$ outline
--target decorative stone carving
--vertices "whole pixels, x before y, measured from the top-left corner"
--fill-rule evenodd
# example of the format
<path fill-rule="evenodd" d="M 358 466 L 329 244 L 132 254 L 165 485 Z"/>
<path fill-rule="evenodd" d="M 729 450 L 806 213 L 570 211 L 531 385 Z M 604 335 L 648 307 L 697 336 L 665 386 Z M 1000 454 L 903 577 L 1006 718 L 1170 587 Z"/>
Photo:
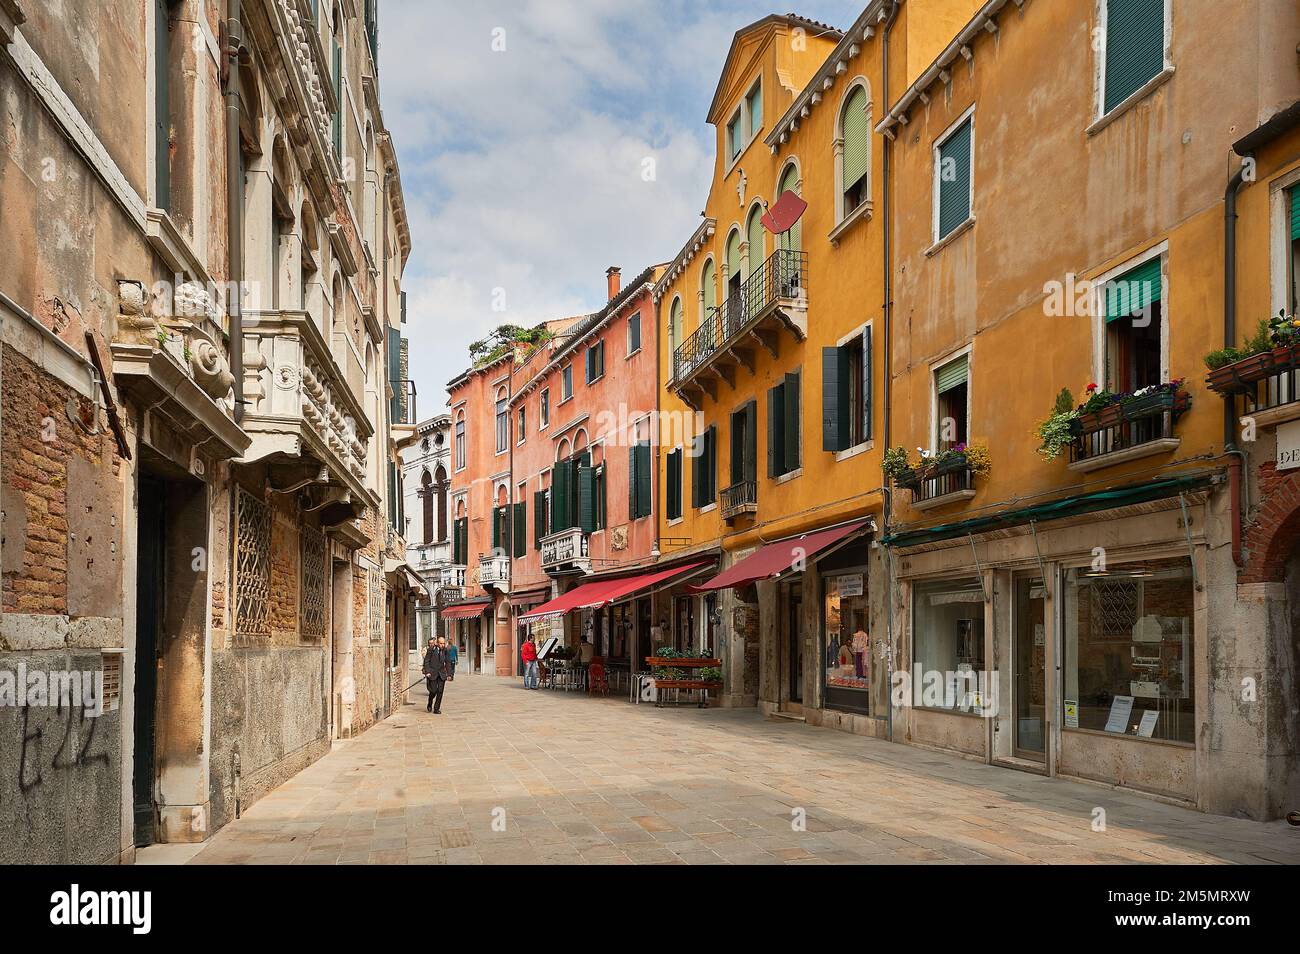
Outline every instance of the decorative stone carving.
<path fill-rule="evenodd" d="M 215 345 L 206 339 L 197 338 L 192 341 L 190 352 L 190 368 L 195 381 L 213 400 L 221 400 L 230 392 L 234 379 L 229 369 L 224 355 Z"/>

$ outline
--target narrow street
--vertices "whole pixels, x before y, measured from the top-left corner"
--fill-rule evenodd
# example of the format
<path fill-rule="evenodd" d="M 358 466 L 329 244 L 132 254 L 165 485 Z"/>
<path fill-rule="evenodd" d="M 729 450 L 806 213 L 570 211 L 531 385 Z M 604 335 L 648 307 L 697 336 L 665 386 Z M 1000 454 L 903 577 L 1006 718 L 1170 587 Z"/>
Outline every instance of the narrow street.
<path fill-rule="evenodd" d="M 794 863 L 1295 863 L 1300 860 L 1300 832 L 1280 822 L 1261 824 L 1204 814 L 1096 786 L 1051 779 L 793 722 L 763 719 L 754 710 L 663 708 L 560 692 L 524 692 L 515 681 L 464 675 L 449 686 L 442 716 L 427 714 L 419 690 L 395 715 L 335 750 L 254 805 L 189 858 L 192 863 L 490 863 Z M 184 845 L 142 851 L 141 862 L 183 859 Z M 1105 809 L 1105 832 L 1092 830 L 1096 808 Z M 797 808 L 806 810 L 806 831 L 791 827 Z"/>

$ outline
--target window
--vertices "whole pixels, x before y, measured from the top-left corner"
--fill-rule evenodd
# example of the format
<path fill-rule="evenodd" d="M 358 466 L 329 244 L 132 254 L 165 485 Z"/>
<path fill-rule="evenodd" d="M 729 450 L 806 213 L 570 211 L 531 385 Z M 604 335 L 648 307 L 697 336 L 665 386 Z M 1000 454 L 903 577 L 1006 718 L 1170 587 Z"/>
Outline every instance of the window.
<path fill-rule="evenodd" d="M 841 451 L 870 440 L 872 435 L 872 327 L 867 325 L 861 333 L 841 346 L 823 348 L 823 450 Z"/>
<path fill-rule="evenodd" d="M 594 491 L 593 495 L 594 503 L 593 530 L 603 530 L 606 526 L 606 491 L 605 468 L 603 463 L 593 468 Z"/>
<path fill-rule="evenodd" d="M 667 519 L 674 520 L 681 518 L 682 514 L 682 464 L 683 454 L 682 449 L 678 448 L 668 453 L 666 457 L 665 502 Z"/>
<path fill-rule="evenodd" d="M 1064 726 L 1193 744 L 1195 737 L 1193 650 L 1193 575 L 1189 557 L 1114 565 L 1099 571 L 1085 567 L 1068 571 L 1066 581 L 1063 687 Z"/>
<path fill-rule="evenodd" d="M 1300 186 L 1288 189 L 1289 233 L 1289 254 L 1288 259 L 1290 268 L 1289 297 L 1289 313 L 1295 315 L 1300 306 Z"/>
<path fill-rule="evenodd" d="M 527 519 L 526 506 L 522 501 L 525 491 L 521 488 L 520 495 L 521 501 L 511 505 L 513 526 L 510 534 L 512 546 L 511 552 L 514 558 L 519 558 L 525 556 L 527 539 L 526 532 L 526 523 Z"/>
<path fill-rule="evenodd" d="M 492 540 L 493 555 L 502 555 L 509 556 L 512 550 L 512 516 L 513 512 L 512 505 L 507 503 L 493 507 Z"/>
<path fill-rule="evenodd" d="M 739 108 L 727 125 L 726 130 L 727 156 L 728 162 L 734 161 L 739 156 L 741 148 L 741 125 L 742 119 Z"/>
<path fill-rule="evenodd" d="M 526 408 L 522 406 L 517 411 L 517 435 L 516 439 L 518 443 L 524 442 L 526 438 Z"/>
<path fill-rule="evenodd" d="M 756 401 L 751 401 L 730 415 L 731 443 L 730 466 L 730 478 L 732 486 L 747 481 L 756 480 Z"/>
<path fill-rule="evenodd" d="M 1105 368 L 1106 388 L 1117 393 L 1129 392 L 1162 382 L 1162 258 L 1157 256 L 1104 284 L 1102 291 L 1105 326 Z"/>
<path fill-rule="evenodd" d="M 1165 0 L 1104 0 L 1105 34 L 1103 116 L 1123 103 L 1164 70 L 1165 64 Z"/>
<path fill-rule="evenodd" d="M 603 340 L 594 342 L 586 350 L 586 383 L 591 384 L 604 375 L 604 344 Z"/>
<path fill-rule="evenodd" d="M 870 123 L 868 95 L 865 86 L 856 86 L 846 100 L 841 120 L 842 151 L 841 166 L 842 195 L 841 218 L 845 217 L 870 199 L 869 186 L 870 156 Z"/>
<path fill-rule="evenodd" d="M 649 441 L 641 441 L 629 447 L 629 519 L 635 519 L 650 515 L 652 509 L 651 492 L 651 458 Z"/>
<path fill-rule="evenodd" d="M 627 354 L 629 357 L 637 352 L 641 349 L 641 316 L 639 311 L 635 311 L 627 320 Z"/>
<path fill-rule="evenodd" d="M 682 315 L 682 303 L 680 297 L 675 297 L 670 308 L 668 334 L 670 355 L 674 355 L 680 342 Z"/>
<path fill-rule="evenodd" d="M 936 369 L 933 376 L 935 399 L 935 431 L 932 443 L 935 450 L 941 452 L 966 443 L 968 439 L 968 358 L 964 355 Z"/>
<path fill-rule="evenodd" d="M 746 139 L 751 139 L 763 127 L 761 80 L 754 84 L 745 99 L 748 124 Z"/>
<path fill-rule="evenodd" d="M 746 226 L 746 240 L 748 247 L 749 272 L 751 275 L 762 268 L 764 260 L 763 254 L 764 250 L 763 238 L 764 228 L 761 223 L 762 208 L 756 203 L 751 209 Z"/>
<path fill-rule="evenodd" d="M 726 156 L 728 164 L 733 162 L 763 126 L 763 111 L 761 77 L 752 86 L 726 126 Z"/>
<path fill-rule="evenodd" d="M 342 159 L 342 135 L 343 129 L 342 86 L 343 78 L 342 13 L 336 5 L 334 14 L 333 33 L 331 42 L 332 56 L 332 79 L 335 107 L 332 117 L 332 144 L 336 157 Z"/>
<path fill-rule="evenodd" d="M 935 149 L 935 202 L 934 219 L 935 239 L 936 243 L 949 235 L 971 218 L 973 193 L 972 171 L 973 117 L 967 117 Z"/>
<path fill-rule="evenodd" d="M 743 277 L 741 255 L 741 238 L 738 230 L 733 230 L 728 236 L 725 247 L 725 259 L 727 271 L 726 282 L 726 296 L 728 300 L 728 313 L 738 317 L 741 313 L 741 305 L 739 300 Z"/>
<path fill-rule="evenodd" d="M 912 686 L 913 700 L 919 699 L 922 707 L 946 709 L 977 713 L 981 711 L 986 688 L 984 624 L 985 603 L 979 580 L 916 584 L 913 590 L 913 671 L 921 669 L 921 686 Z"/>
<path fill-rule="evenodd" d="M 453 520 L 452 561 L 453 565 L 462 566 L 467 565 L 468 543 L 468 517 L 461 517 Z"/>
<path fill-rule="evenodd" d="M 455 423 L 455 469 L 459 471 L 465 468 L 466 464 L 466 442 L 465 421 L 462 414 Z"/>
<path fill-rule="evenodd" d="M 496 422 L 496 453 L 503 453 L 507 450 L 509 437 L 509 427 L 507 407 L 507 399 L 503 396 L 499 396 L 495 404 Z"/>
<path fill-rule="evenodd" d="M 712 425 L 694 438 L 693 447 L 694 451 L 692 466 L 692 505 L 697 508 L 712 504 L 716 497 L 716 426 Z"/>
<path fill-rule="evenodd" d="M 799 426 L 800 404 L 800 373 L 786 373 L 783 382 L 768 390 L 768 477 L 778 477 L 796 470 L 800 465 Z"/>
<path fill-rule="evenodd" d="M 432 483 L 432 475 L 425 469 L 421 476 L 421 485 L 418 492 L 422 502 L 422 532 L 421 543 L 428 543 L 433 541 L 434 535 L 435 499 Z"/>
<path fill-rule="evenodd" d="M 533 496 L 534 502 L 534 548 L 540 551 L 542 538 L 550 534 L 548 505 L 549 501 L 549 491 L 544 489 L 535 492 Z"/>
<path fill-rule="evenodd" d="M 171 122 L 170 77 L 172 62 L 169 39 L 171 7 L 169 0 L 154 0 L 154 56 L 155 100 L 154 105 L 155 191 L 154 204 L 160 209 L 170 209 L 170 134 Z"/>
<path fill-rule="evenodd" d="M 796 251 L 802 250 L 801 239 L 802 218 L 788 230 L 777 236 L 777 246 L 782 249 Z M 799 173 L 797 167 L 791 162 L 785 167 L 779 182 L 777 192 L 777 199 L 787 191 L 799 194 Z"/>
<path fill-rule="evenodd" d="M 557 462 L 552 469 L 552 483 L 549 500 L 550 506 L 550 523 L 547 531 L 554 533 L 575 528 L 591 533 L 596 527 L 596 468 L 592 467 L 590 453 L 584 452 Z"/>
<path fill-rule="evenodd" d="M 548 426 L 549 422 L 549 388 L 544 388 L 541 392 L 540 397 L 539 420 L 539 430 Z"/>
<path fill-rule="evenodd" d="M 561 373 L 562 379 L 562 401 L 567 401 L 573 396 L 572 373 L 572 364 L 564 366 Z"/>

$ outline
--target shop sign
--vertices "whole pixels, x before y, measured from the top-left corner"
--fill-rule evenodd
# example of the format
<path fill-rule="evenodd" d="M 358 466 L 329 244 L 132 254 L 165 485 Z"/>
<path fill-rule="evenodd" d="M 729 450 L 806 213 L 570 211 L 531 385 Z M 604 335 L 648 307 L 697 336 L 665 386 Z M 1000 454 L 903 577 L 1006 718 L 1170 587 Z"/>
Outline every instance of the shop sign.
<path fill-rule="evenodd" d="M 1300 421 L 1291 421 L 1279 425 L 1276 429 L 1276 470 L 1286 470 L 1300 467 Z"/>
<path fill-rule="evenodd" d="M 864 591 L 864 584 L 863 575 L 859 573 L 857 574 L 840 575 L 836 577 L 838 594 L 842 597 L 859 596 L 863 595 Z"/>

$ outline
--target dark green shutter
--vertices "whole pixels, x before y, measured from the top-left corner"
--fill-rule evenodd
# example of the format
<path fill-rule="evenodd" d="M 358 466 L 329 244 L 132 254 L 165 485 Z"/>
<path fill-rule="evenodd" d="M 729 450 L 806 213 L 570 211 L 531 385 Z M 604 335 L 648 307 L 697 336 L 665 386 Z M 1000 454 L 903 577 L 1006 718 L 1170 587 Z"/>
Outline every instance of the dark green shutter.
<path fill-rule="evenodd" d="M 390 404 L 390 421 L 400 421 L 404 418 L 402 405 L 405 397 L 401 383 L 401 333 L 399 329 L 389 327 L 387 337 L 388 353 L 387 357 L 388 369 L 388 377 L 393 393 Z"/>
<path fill-rule="evenodd" d="M 156 0 L 154 7 L 155 23 L 155 156 L 156 172 L 155 176 L 156 206 L 162 209 L 170 209 L 170 108 L 169 85 L 170 62 L 169 49 L 169 0 Z"/>
<path fill-rule="evenodd" d="M 518 502 L 513 505 L 514 515 L 514 524 L 512 536 L 513 542 L 513 556 L 517 558 L 525 556 L 527 539 L 526 526 L 527 518 L 525 502 Z"/>
<path fill-rule="evenodd" d="M 637 466 L 637 494 L 638 516 L 648 516 L 652 511 L 652 495 L 650 447 L 649 441 L 636 444 Z"/>
<path fill-rule="evenodd" d="M 691 458 L 691 499 L 693 508 L 700 508 L 704 502 L 704 480 L 706 460 L 706 450 L 707 430 L 697 436 L 693 443 L 694 452 Z"/>
<path fill-rule="evenodd" d="M 717 439 L 717 427 L 712 425 L 705 431 L 706 445 L 703 504 L 707 505 L 713 502 L 716 496 Z"/>
<path fill-rule="evenodd" d="M 872 327 L 868 326 L 864 331 L 863 340 L 863 379 L 862 384 L 863 402 L 863 411 L 862 432 L 864 440 L 871 440 L 873 436 L 873 418 L 874 414 L 873 403 L 874 396 L 873 387 L 873 346 Z"/>
<path fill-rule="evenodd" d="M 637 489 L 636 468 L 637 462 L 636 445 L 632 445 L 628 449 L 629 460 L 628 465 L 628 520 L 636 519 L 637 514 Z"/>
<path fill-rule="evenodd" d="M 605 466 L 603 462 L 595 471 L 593 478 L 595 489 L 595 528 L 599 530 L 606 527 L 606 493 Z"/>
<path fill-rule="evenodd" d="M 1161 258 L 1157 256 L 1104 285 L 1105 317 L 1107 323 L 1145 310 L 1153 303 L 1160 300 L 1162 295 Z"/>
<path fill-rule="evenodd" d="M 459 518 L 454 521 L 453 528 L 453 565 L 463 566 L 467 563 L 465 557 L 466 543 L 465 525 L 467 518 Z"/>
<path fill-rule="evenodd" d="M 1164 69 L 1164 0 L 1108 0 L 1105 48 L 1105 88 L 1104 109 L 1107 113 L 1121 104 Z"/>
<path fill-rule="evenodd" d="M 570 492 L 570 474 L 568 461 L 560 461 L 553 467 L 551 494 L 552 522 L 551 532 L 559 532 L 570 528 L 571 524 L 569 520 L 568 504 Z"/>
<path fill-rule="evenodd" d="M 756 401 L 752 400 L 744 407 L 745 427 L 745 442 L 743 458 L 743 479 L 750 480 L 755 480 L 757 475 L 756 466 L 757 435 L 756 430 Z"/>
<path fill-rule="evenodd" d="M 1300 240 L 1300 187 L 1295 187 L 1289 190 L 1290 200 L 1290 234 L 1292 242 Z"/>
<path fill-rule="evenodd" d="M 665 485 L 666 507 L 667 518 L 670 520 L 679 518 L 682 514 L 682 472 L 683 452 L 679 450 L 674 450 L 667 455 L 667 471 Z"/>
<path fill-rule="evenodd" d="M 588 465 L 582 465 L 577 468 L 577 489 L 579 524 L 583 531 L 589 533 L 595 529 L 595 491 L 594 468 Z"/>
<path fill-rule="evenodd" d="M 967 220 L 971 213 L 971 165 L 972 121 L 969 117 L 939 148 L 939 162 L 935 174 L 939 176 L 939 205 L 938 238 L 942 239 Z"/>
<path fill-rule="evenodd" d="M 800 375 L 796 373 L 787 373 L 784 380 L 783 401 L 784 418 L 782 424 L 784 430 L 783 443 L 784 456 L 783 458 L 784 472 L 790 472 L 798 469 L 800 462 Z"/>
<path fill-rule="evenodd" d="M 822 365 L 823 389 L 823 450 L 835 452 L 846 449 L 849 445 L 849 387 L 850 383 L 849 354 L 847 349 L 838 347 L 824 347 Z"/>
<path fill-rule="evenodd" d="M 546 492 L 544 490 L 534 492 L 534 539 L 535 549 L 540 550 L 542 537 L 547 535 L 546 522 Z"/>
<path fill-rule="evenodd" d="M 859 86 L 853 91 L 845 105 L 842 120 L 843 150 L 842 169 L 842 187 L 846 192 L 868 173 L 869 167 L 870 145 L 870 133 L 867 116 L 867 97 L 865 88 Z"/>
<path fill-rule="evenodd" d="M 640 316 L 639 312 L 632 315 L 629 319 L 629 354 L 639 350 L 641 346 L 640 325 Z"/>
<path fill-rule="evenodd" d="M 767 465 L 767 473 L 769 477 L 775 477 L 783 473 L 785 432 L 784 425 L 784 385 L 778 385 L 768 390 Z"/>
<path fill-rule="evenodd" d="M 500 548 L 501 544 L 501 530 L 500 507 L 494 507 L 492 511 L 492 546 L 494 550 Z"/>

